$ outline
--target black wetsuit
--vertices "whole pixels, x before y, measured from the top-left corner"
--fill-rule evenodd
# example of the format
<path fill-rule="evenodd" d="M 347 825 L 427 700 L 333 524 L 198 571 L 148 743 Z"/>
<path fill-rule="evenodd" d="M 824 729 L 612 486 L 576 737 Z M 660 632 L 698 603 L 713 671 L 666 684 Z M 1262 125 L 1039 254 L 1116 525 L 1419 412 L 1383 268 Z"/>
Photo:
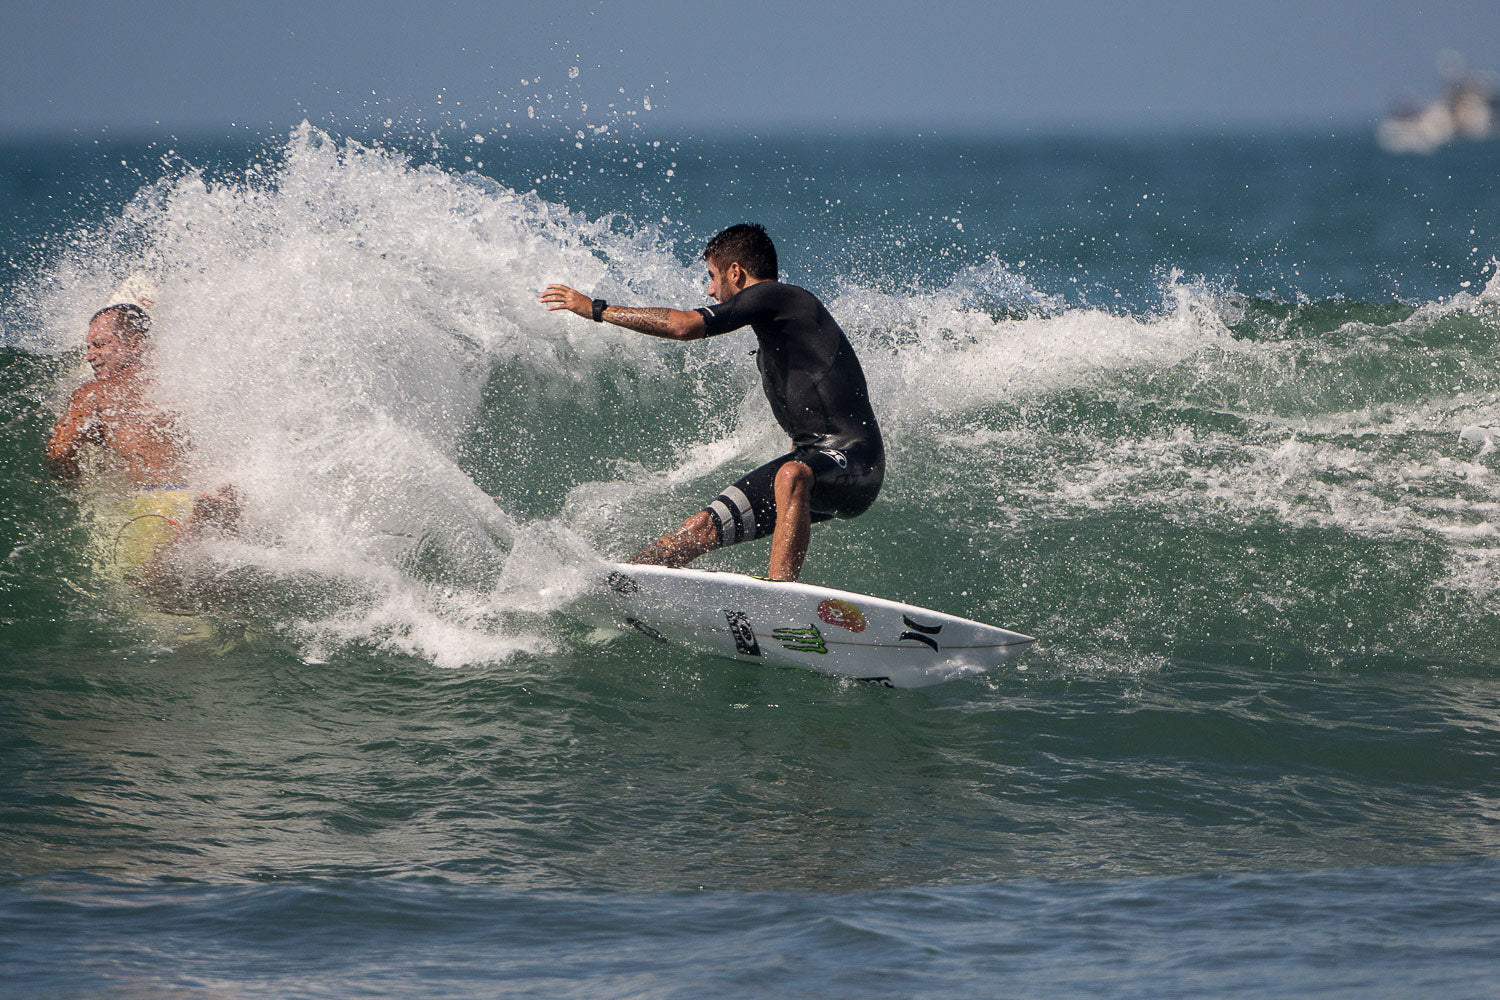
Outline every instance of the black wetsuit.
<path fill-rule="evenodd" d="M 863 370 L 845 334 L 822 303 L 806 289 L 776 281 L 762 281 L 751 285 L 723 303 L 697 310 L 705 319 L 706 336 L 717 336 L 750 324 L 758 340 L 757 361 L 768 400 L 776 420 L 791 437 L 794 450 L 749 473 L 718 496 L 707 508 L 718 530 L 721 546 L 771 534 L 775 524 L 774 477 L 780 466 L 793 459 L 807 464 L 815 473 L 811 499 L 812 521 L 853 517 L 867 509 L 878 493 L 885 473 L 883 441 L 871 406 Z"/>

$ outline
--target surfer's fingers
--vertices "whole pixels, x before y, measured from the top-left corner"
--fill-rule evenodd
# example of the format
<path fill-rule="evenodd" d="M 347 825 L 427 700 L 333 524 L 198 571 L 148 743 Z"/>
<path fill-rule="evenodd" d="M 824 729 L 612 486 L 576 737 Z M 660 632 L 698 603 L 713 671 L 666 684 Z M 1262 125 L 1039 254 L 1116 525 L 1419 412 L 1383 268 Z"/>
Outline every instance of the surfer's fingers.
<path fill-rule="evenodd" d="M 549 311 L 566 310 L 581 314 L 585 305 L 591 305 L 591 301 L 577 291 L 566 286 L 552 284 L 542 296 L 541 301 Z"/>

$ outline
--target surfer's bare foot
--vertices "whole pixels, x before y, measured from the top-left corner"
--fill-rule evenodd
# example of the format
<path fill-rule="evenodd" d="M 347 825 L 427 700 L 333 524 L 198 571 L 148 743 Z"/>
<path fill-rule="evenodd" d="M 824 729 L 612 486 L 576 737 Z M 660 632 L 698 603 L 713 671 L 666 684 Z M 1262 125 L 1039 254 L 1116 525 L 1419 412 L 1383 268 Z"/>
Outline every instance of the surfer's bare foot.
<path fill-rule="evenodd" d="M 664 536 L 649 544 L 630 559 L 631 563 L 679 568 L 718 546 L 717 535 L 710 516 L 702 511 L 683 522 L 677 531 Z"/>

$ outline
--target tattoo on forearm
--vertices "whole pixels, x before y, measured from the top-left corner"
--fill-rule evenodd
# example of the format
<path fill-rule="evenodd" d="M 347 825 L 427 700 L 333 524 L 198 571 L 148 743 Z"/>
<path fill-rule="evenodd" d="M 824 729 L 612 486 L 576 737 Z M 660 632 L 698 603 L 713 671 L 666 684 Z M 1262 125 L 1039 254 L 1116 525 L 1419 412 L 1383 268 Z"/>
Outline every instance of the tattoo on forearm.
<path fill-rule="evenodd" d="M 610 306 L 604 311 L 604 319 L 612 323 L 635 331 L 658 336 L 670 336 L 672 331 L 670 320 L 671 310 L 666 308 L 629 308 Z"/>

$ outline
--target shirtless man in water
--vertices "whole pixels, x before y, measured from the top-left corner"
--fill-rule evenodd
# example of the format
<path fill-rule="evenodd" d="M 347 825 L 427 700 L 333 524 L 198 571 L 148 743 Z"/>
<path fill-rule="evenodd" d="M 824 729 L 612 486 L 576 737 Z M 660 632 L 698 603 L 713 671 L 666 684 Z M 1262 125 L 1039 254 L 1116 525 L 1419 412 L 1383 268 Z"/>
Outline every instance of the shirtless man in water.
<path fill-rule="evenodd" d="M 750 325 L 758 341 L 757 362 L 772 413 L 791 439 L 793 450 L 746 474 L 673 532 L 648 545 L 633 557 L 632 562 L 678 567 L 711 550 L 771 534 L 769 578 L 780 581 L 797 581 L 807 551 L 810 523 L 862 514 L 875 499 L 883 480 L 885 461 L 882 438 L 871 406 L 863 371 L 846 336 L 821 302 L 805 289 L 780 282 L 775 247 L 762 226 L 741 224 L 715 235 L 703 250 L 710 277 L 708 294 L 720 304 L 689 311 L 667 308 L 621 308 L 562 285 L 548 285 L 540 300 L 550 310 L 563 310 L 653 336 L 685 341 L 720 335 Z"/>
<path fill-rule="evenodd" d="M 178 534 L 192 524 L 227 526 L 235 517 L 239 508 L 233 489 L 225 485 L 213 493 L 190 494 L 186 483 L 188 444 L 175 416 L 149 401 L 152 383 L 143 361 L 151 320 L 139 305 L 125 303 L 108 306 L 91 317 L 86 340 L 86 357 L 95 377 L 75 391 L 62 418 L 55 424 L 45 451 L 45 463 L 55 477 L 71 480 L 83 477 L 85 470 L 81 460 L 86 445 L 100 447 L 107 467 L 134 488 L 145 516 L 162 519 Z M 142 554 L 142 560 L 155 556 L 155 551 Z"/>
<path fill-rule="evenodd" d="M 150 487 L 182 482 L 183 439 L 176 429 L 174 419 L 145 400 L 151 385 L 142 361 L 151 320 L 137 305 L 123 304 L 103 308 L 91 318 L 86 339 L 86 359 L 95 376 L 73 393 L 67 411 L 54 427 L 44 456 L 52 475 L 69 480 L 81 477 L 80 454 L 85 444 L 98 444 L 109 450 L 121 472 L 137 487 Z"/>

